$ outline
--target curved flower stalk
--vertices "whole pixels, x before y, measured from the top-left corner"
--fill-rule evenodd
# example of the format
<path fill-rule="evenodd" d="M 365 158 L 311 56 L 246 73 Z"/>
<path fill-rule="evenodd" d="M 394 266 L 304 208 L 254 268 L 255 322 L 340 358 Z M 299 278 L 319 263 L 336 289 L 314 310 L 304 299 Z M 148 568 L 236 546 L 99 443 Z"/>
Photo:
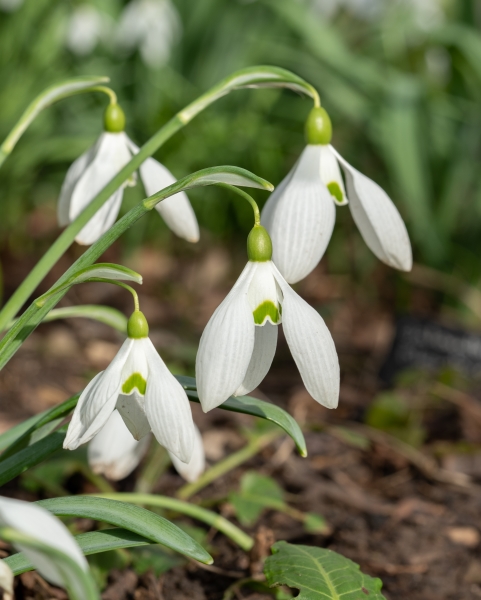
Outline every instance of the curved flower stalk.
<path fill-rule="evenodd" d="M 119 412 L 114 409 L 107 422 L 96 436 L 90 442 L 88 448 L 88 462 L 94 473 L 102 474 L 111 480 L 117 481 L 125 478 L 138 466 L 146 453 L 150 442 L 150 434 L 138 441 L 134 438 L 125 424 Z M 183 462 L 173 454 L 168 452 L 173 464 L 179 474 L 189 482 L 195 481 L 205 469 L 205 457 L 201 435 L 198 429 L 194 424 L 194 445 L 191 460 L 187 463 Z"/>
<path fill-rule="evenodd" d="M 75 597 L 82 598 L 82 582 L 78 580 L 78 576 L 75 569 L 68 569 L 68 562 L 56 561 L 49 550 L 53 551 L 54 555 L 60 553 L 72 561 L 84 572 L 88 573 L 88 564 L 76 541 L 62 522 L 45 509 L 33 503 L 8 498 L 0 497 L 0 526 L 9 528 L 27 537 L 25 543 L 12 541 L 16 549 L 23 552 L 43 577 L 53 584 L 76 592 Z M 28 543 L 28 538 L 39 542 L 40 547 L 34 547 Z M 44 552 L 42 546 L 46 547 Z"/>
<path fill-rule="evenodd" d="M 136 309 L 128 321 L 128 337 L 107 369 L 96 376 L 85 389 L 81 395 L 69 426 L 64 443 L 64 448 L 72 450 L 94 438 L 106 424 L 116 408 L 128 429 L 136 440 L 140 440 L 152 431 L 159 443 L 183 462 L 189 462 L 193 453 L 195 433 L 190 404 L 184 390 L 167 368 L 148 337 L 148 324 L 143 314 Z"/>
<path fill-rule="evenodd" d="M 329 408 L 334 408 L 338 405 L 339 387 L 339 364 L 333 340 L 321 316 L 292 289 L 271 260 L 272 254 L 272 243 L 265 228 L 256 223 L 248 238 L 248 263 L 231 291 L 213 314 L 202 335 L 196 362 L 197 391 L 204 411 L 208 411 L 220 405 L 231 395 L 237 396 L 247 394 L 261 383 L 271 366 L 277 343 L 277 326 L 282 322 L 286 339 L 307 390 L 316 401 Z"/>
<path fill-rule="evenodd" d="M 273 260 L 288 282 L 294 283 L 306 277 L 317 265 L 323 256 L 331 237 L 335 221 L 335 205 L 349 205 L 355 222 L 366 244 L 379 259 L 392 267 L 408 272 L 412 266 L 412 253 L 409 237 L 404 223 L 395 205 L 380 186 L 348 164 L 330 144 L 332 130 L 329 117 L 324 109 L 318 107 L 311 110 L 306 129 L 308 143 L 296 165 L 271 195 L 262 212 L 262 222 L 271 235 L 274 247 Z M 341 174 L 340 166 L 344 170 L 347 186 L 347 194 Z"/>
<path fill-rule="evenodd" d="M 106 109 L 105 120 L 105 130 L 94 145 L 77 159 L 69 168 L 60 193 L 57 212 L 59 225 L 66 226 L 74 220 L 106 185 L 131 159 L 133 154 L 138 154 L 139 148 L 129 139 L 124 130 L 125 119 L 122 109 L 116 104 L 112 104 Z M 197 242 L 199 238 L 199 229 L 194 212 L 185 192 L 181 192 L 156 206 L 159 213 L 170 228 L 179 236 L 191 242 Z M 99 239 L 115 222 L 121 206 L 124 188 L 137 182 L 134 175 L 117 189 L 83 228 L 75 238 L 79 244 L 90 245 Z M 167 168 L 153 158 L 149 158 L 140 166 L 140 177 L 149 196 L 177 181 Z"/>

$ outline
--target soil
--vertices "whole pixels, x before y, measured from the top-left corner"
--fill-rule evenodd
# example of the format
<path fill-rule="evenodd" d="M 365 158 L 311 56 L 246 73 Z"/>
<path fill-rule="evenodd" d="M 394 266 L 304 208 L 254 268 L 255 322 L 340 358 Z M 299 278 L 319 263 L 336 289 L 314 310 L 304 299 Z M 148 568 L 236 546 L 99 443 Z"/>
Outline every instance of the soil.
<path fill-rule="evenodd" d="M 367 410 L 382 389 L 377 375 L 393 335 L 393 273 L 380 265 L 371 277 L 370 286 L 362 288 L 345 276 L 328 277 L 320 266 L 296 290 L 324 314 L 335 339 L 342 371 L 340 406 L 335 412 L 322 408 L 307 395 L 282 335 L 272 370 L 255 395 L 281 404 L 303 425 L 309 453 L 307 458 L 298 457 L 291 441 L 283 435 L 250 460 L 219 479 L 191 499 L 197 502 L 216 497 L 219 512 L 237 522 L 226 496 L 238 487 L 240 476 L 249 469 L 273 477 L 285 490 L 289 504 L 297 510 L 322 514 L 329 525 L 324 535 L 306 533 L 301 522 L 281 512 L 267 510 L 254 527 L 245 529 L 257 539 L 255 549 L 248 555 L 218 533 L 210 531 L 207 540 L 216 560 L 211 568 L 189 563 L 157 576 L 150 570 L 139 576 L 130 566 L 111 570 L 102 598 L 106 600 L 221 600 L 227 588 L 244 578 L 260 575 L 262 561 L 274 539 L 330 548 L 357 562 L 365 573 L 382 578 L 385 596 L 390 600 L 473 600 L 481 598 L 480 508 L 481 448 L 480 401 L 476 382 L 463 381 L 463 394 L 453 386 L 444 386 L 445 399 L 432 401 L 431 385 L 446 385 L 433 378 L 403 386 L 401 391 L 418 409 L 425 442 L 417 447 L 401 443 L 397 437 L 365 425 Z M 221 247 L 184 251 L 175 244 L 171 251 L 145 248 L 123 262 L 117 246 L 104 259 L 123 263 L 141 271 L 146 282 L 140 294 L 142 308 L 150 322 L 152 340 L 173 371 L 191 374 L 200 332 L 242 268 L 242 256 L 232 257 Z M 0 374 L 1 403 L 0 426 L 3 431 L 21 420 L 62 401 L 84 387 L 89 378 L 108 364 L 120 345 L 122 336 L 97 323 L 77 319 L 41 325 Z M 210 465 L 244 444 L 240 426 L 252 426 L 253 418 L 217 410 L 204 415 L 196 404 L 193 415 L 204 435 Z M 71 291 L 62 304 L 104 303 L 130 312 L 130 298 L 121 290 L 108 285 L 88 284 Z M 17 597 L 23 599 L 65 598 L 63 591 L 53 588 L 32 571 L 17 578 Z M 437 295 L 419 289 L 411 291 L 410 312 L 433 315 Z M 184 482 L 171 468 L 160 478 L 153 491 L 173 495 Z M 1 493 L 34 501 L 40 496 L 25 488 L 20 477 L 4 487 Z M 13 286 L 30 265 L 23 259 L 19 262 L 2 260 L 6 266 L 5 281 Z M 91 483 L 78 474 L 64 483 L 69 493 L 93 491 Z M 263 600 L 273 596 L 239 585 L 230 597 Z M 114 485 L 123 492 L 134 488 L 136 473 Z M 94 523 L 81 523 L 79 527 L 92 527 Z"/>

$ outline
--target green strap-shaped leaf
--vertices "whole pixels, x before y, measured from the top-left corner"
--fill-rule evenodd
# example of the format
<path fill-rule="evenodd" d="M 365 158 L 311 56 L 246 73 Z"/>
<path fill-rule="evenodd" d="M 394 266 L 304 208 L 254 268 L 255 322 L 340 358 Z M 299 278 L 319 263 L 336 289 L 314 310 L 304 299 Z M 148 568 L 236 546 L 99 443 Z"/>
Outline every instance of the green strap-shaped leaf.
<path fill-rule="evenodd" d="M 359 565 L 337 553 L 327 549 L 300 545 L 294 545 L 280 540 L 272 546 L 273 555 L 267 558 L 264 567 L 264 572 L 270 586 L 286 585 L 299 590 L 298 600 L 364 600 L 387 600 L 381 593 L 382 583 L 380 579 L 371 577 L 362 573 Z"/>
<path fill-rule="evenodd" d="M 49 298 L 60 292 L 65 291 L 74 285 L 87 282 L 100 280 L 116 282 L 117 281 L 129 281 L 142 284 L 142 276 L 136 272 L 124 266 L 110 263 L 98 263 L 81 268 L 74 272 L 65 282 L 53 287 L 47 292 L 38 298 L 35 303 L 38 307 L 42 307 Z"/>
<path fill-rule="evenodd" d="M 95 554 L 117 549 L 149 545 L 153 543 L 150 539 L 126 529 L 120 528 L 112 528 L 99 531 L 80 534 L 74 537 L 76 541 L 85 555 Z M 21 551 L 3 560 L 12 571 L 15 576 L 35 568 Z"/>
<path fill-rule="evenodd" d="M 305 440 L 302 432 L 298 424 L 292 416 L 281 408 L 271 403 L 248 396 L 241 396 L 239 397 L 231 397 L 219 407 L 221 409 L 250 415 L 265 419 L 276 424 L 284 430 L 294 441 L 301 456 L 307 457 L 307 450 Z M 196 382 L 194 378 L 183 376 L 175 376 L 186 391 L 190 401 L 199 402 L 198 395 L 196 391 Z"/>
<path fill-rule="evenodd" d="M 97 321 L 109 326 L 122 333 L 126 334 L 127 330 L 127 317 L 120 311 L 111 307 L 99 305 L 79 305 L 59 308 L 51 310 L 43 320 L 43 322 L 50 322 L 55 320 L 71 318 L 86 318 Z"/>
<path fill-rule="evenodd" d="M 10 528 L 2 528 L 1 532 L 1 536 L 3 540 L 16 544 L 20 544 L 24 547 L 36 551 L 37 556 L 42 556 L 43 561 L 50 561 L 55 564 L 56 569 L 65 585 L 71 600 L 99 600 L 100 597 L 94 581 L 89 571 L 85 571 L 69 556 L 45 543 Z"/>
<path fill-rule="evenodd" d="M 211 564 L 214 560 L 196 541 L 178 527 L 166 519 L 150 511 L 128 503 L 96 497 L 86 496 L 75 496 L 58 498 L 39 501 L 38 504 L 58 516 L 64 516 L 88 518 L 105 522 L 118 527 L 125 528 L 149 539 L 153 542 L 161 544 L 186 556 L 206 564 Z"/>

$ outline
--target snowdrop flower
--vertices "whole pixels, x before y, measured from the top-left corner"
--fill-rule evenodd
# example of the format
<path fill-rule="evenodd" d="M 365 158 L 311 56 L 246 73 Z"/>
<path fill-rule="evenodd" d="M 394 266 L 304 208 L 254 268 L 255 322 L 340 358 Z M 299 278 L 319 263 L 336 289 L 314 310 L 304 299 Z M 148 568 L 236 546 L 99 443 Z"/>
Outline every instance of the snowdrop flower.
<path fill-rule="evenodd" d="M 37 541 L 44 545 L 64 554 L 77 564 L 83 571 L 88 572 L 88 564 L 81 550 L 68 530 L 62 522 L 45 509 L 33 503 L 8 498 L 0 497 L 0 526 L 8 527 Z M 40 549 L 19 542 L 14 544 L 17 550 L 23 552 L 43 577 L 54 585 L 69 588 L 76 585 L 76 573 L 69 573 L 64 564 L 57 564 L 48 553 L 44 552 Z"/>
<path fill-rule="evenodd" d="M 121 108 L 116 104 L 111 104 L 107 109 L 105 115 L 105 129 L 95 145 L 78 158 L 69 169 L 62 187 L 58 204 L 58 220 L 60 226 L 69 225 L 105 186 L 131 159 L 132 155 L 137 153 L 139 149 L 128 137 L 124 131 L 125 117 Z M 158 204 L 156 208 L 168 226 L 178 235 L 191 242 L 196 242 L 199 238 L 199 229 L 193 209 L 185 193 L 181 191 Z M 79 244 L 91 245 L 113 225 L 119 212 L 122 201 L 124 188 L 128 185 L 135 185 L 135 178 L 126 182 L 110 197 L 77 235 L 76 240 Z M 175 178 L 166 168 L 153 158 L 149 158 L 140 166 L 140 175 L 148 196 L 175 182 Z"/>
<path fill-rule="evenodd" d="M 277 341 L 277 326 L 282 322 L 286 339 L 307 390 L 315 400 L 329 408 L 335 408 L 338 402 L 339 386 L 339 364 L 333 340 L 321 316 L 299 296 L 287 283 L 272 261 L 272 243 L 266 230 L 256 223 L 248 238 L 248 263 L 231 291 L 214 313 L 202 334 L 196 362 L 197 391 L 204 411 L 208 411 L 220 405 L 230 396 L 247 394 L 259 385 L 267 373 L 274 357 Z"/>
<path fill-rule="evenodd" d="M 181 24 L 179 15 L 175 7 L 170 0 L 133 0 L 125 6 L 118 28 L 117 37 L 120 47 L 130 51 L 138 48 L 144 63 L 153 68 L 158 68 L 164 65 L 169 59 L 172 47 L 181 32 Z"/>
<path fill-rule="evenodd" d="M 5 12 L 13 12 L 17 10 L 23 5 L 24 1 L 25 0 L 0 0 L 0 10 L 2 10 Z"/>
<path fill-rule="evenodd" d="M 91 53 L 102 39 L 108 39 L 111 25 L 108 17 L 93 6 L 89 4 L 81 4 L 73 10 L 67 23 L 66 32 L 66 38 L 65 42 L 70 51 L 79 56 L 85 56 Z"/>
<path fill-rule="evenodd" d="M 308 143 L 297 163 L 269 198 L 262 212 L 262 222 L 271 235 L 274 248 L 273 260 L 287 281 L 294 283 L 306 277 L 320 261 L 330 240 L 335 222 L 335 205 L 349 204 L 353 218 L 366 244 L 379 259 L 392 267 L 408 272 L 412 266 L 412 254 L 408 233 L 399 212 L 387 194 L 373 181 L 348 164 L 330 144 L 332 130 L 330 120 L 325 110 L 319 107 L 311 110 L 306 127 Z M 347 195 L 340 169 L 340 165 L 344 171 L 347 187 Z"/>
<path fill-rule="evenodd" d="M 116 408 L 134 439 L 140 440 L 152 431 L 159 443 L 171 453 L 184 462 L 189 462 L 193 452 L 195 432 L 189 401 L 183 388 L 167 368 L 148 337 L 148 325 L 144 315 L 136 309 L 128 321 L 128 337 L 107 369 L 96 376 L 83 391 L 73 415 L 64 443 L 64 448 L 72 450 L 89 441 L 102 429 Z"/>
<path fill-rule="evenodd" d="M 94 473 L 105 475 L 109 479 L 115 481 L 123 479 L 129 475 L 138 465 L 146 453 L 150 442 L 150 433 L 139 441 L 133 437 L 117 410 L 113 411 L 107 422 L 97 435 L 90 442 L 88 448 L 88 462 Z M 178 473 L 189 482 L 195 481 L 205 469 L 205 458 L 201 435 L 198 429 L 194 424 L 194 443 L 192 456 L 189 463 L 184 463 L 174 455 L 169 453 L 171 459 Z"/>

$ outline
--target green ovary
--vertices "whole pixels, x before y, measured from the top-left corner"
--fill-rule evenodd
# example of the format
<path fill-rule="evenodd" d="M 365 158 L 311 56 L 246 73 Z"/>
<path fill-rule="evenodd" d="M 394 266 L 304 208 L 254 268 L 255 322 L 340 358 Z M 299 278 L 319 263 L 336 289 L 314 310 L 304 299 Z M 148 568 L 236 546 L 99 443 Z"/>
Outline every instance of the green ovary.
<path fill-rule="evenodd" d="M 135 372 L 125 382 L 122 387 L 122 394 L 130 394 L 136 387 L 141 395 L 145 395 L 146 388 L 147 384 L 145 380 L 140 373 Z"/>
<path fill-rule="evenodd" d="M 342 203 L 343 201 L 343 193 L 338 183 L 336 182 L 330 182 L 327 186 L 328 189 L 330 193 L 333 197 L 338 203 Z"/>
<path fill-rule="evenodd" d="M 255 324 L 259 325 L 263 325 L 268 317 L 275 324 L 280 321 L 280 312 L 279 310 L 272 301 L 267 300 L 258 306 L 253 312 L 254 320 Z"/>

